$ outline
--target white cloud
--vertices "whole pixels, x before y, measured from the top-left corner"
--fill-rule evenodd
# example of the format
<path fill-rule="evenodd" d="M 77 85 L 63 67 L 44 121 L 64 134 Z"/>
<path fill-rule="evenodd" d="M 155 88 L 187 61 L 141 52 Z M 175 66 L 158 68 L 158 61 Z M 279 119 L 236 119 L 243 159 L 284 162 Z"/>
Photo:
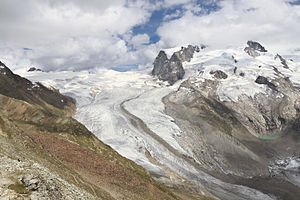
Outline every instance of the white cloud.
<path fill-rule="evenodd" d="M 159 29 L 158 32 L 161 38 L 160 42 L 162 46 L 169 47 L 192 43 L 192 44 L 205 43 L 213 46 L 240 45 L 244 45 L 247 40 L 258 40 L 273 50 L 284 52 L 289 49 L 292 49 L 300 46 L 300 6 L 292 6 L 283 0 L 254 0 L 250 1 L 246 0 L 225 0 L 220 2 L 221 9 L 216 12 L 212 12 L 208 15 L 196 16 L 191 11 L 187 10 L 183 16 L 179 19 L 164 23 Z"/>
<path fill-rule="evenodd" d="M 30 0 L 26 1 L 20 0 L 2 0 L 0 10 L 0 45 L 2 49 L 10 49 L 0 53 L 0 60 L 10 56 L 4 53 L 14 54 L 13 50 L 20 52 L 25 46 L 34 50 L 28 57 L 32 64 L 38 65 L 48 69 L 74 68 L 107 67 L 111 67 L 115 65 L 120 65 L 129 60 L 127 55 L 128 51 L 126 44 L 122 37 L 130 32 L 133 26 L 145 23 L 151 15 L 152 10 L 156 8 L 156 4 L 152 4 L 147 0 L 118 0 L 104 1 L 92 0 L 87 3 L 80 0 L 68 0 L 64 1 L 54 0 Z M 147 38 L 144 36 L 131 37 L 135 46 L 139 42 L 147 42 Z M 26 56 L 17 52 L 21 59 Z M 14 67 L 23 67 L 15 64 Z"/>
<path fill-rule="evenodd" d="M 24 45 L 29 45 L 39 40 L 36 39 L 55 39 L 67 36 L 78 36 L 82 35 L 95 36 L 101 36 L 102 32 L 107 31 L 111 32 L 113 34 L 122 34 L 130 30 L 136 24 L 144 23 L 149 17 L 151 13 L 145 8 L 141 8 L 140 5 L 133 3 L 125 7 L 125 1 L 118 1 L 118 5 L 114 0 L 110 5 L 106 5 L 105 9 L 100 6 L 98 11 L 95 7 L 95 11 L 89 12 L 83 7 L 78 7 L 81 5 L 80 1 L 72 1 L 68 0 L 67 2 L 74 2 L 62 4 L 57 1 L 39 1 L 29 0 L 33 6 L 27 7 L 26 5 L 27 1 L 5 0 L 3 2 L 15 2 L 15 5 L 10 5 L 6 7 L 1 6 L 0 11 L 1 15 L 5 15 L 4 10 L 10 10 L 12 14 L 8 13 L 9 16 L 1 16 L 0 21 L 4 26 L 0 26 L 1 36 L 12 42 Z M 18 13 L 19 7 L 23 8 L 23 4 L 25 9 L 29 9 L 25 12 Z M 14 6 L 17 4 L 21 4 L 22 5 Z M 89 4 L 91 8 L 93 4 Z"/>
<path fill-rule="evenodd" d="M 193 0 L 165 0 L 164 3 L 165 6 L 167 7 L 176 5 L 181 4 L 186 4 L 191 2 Z"/>
<path fill-rule="evenodd" d="M 150 41 L 150 39 L 148 35 L 146 34 L 140 34 L 133 36 L 131 39 L 130 44 L 131 44 L 135 47 L 133 48 L 138 48 L 149 43 Z"/>

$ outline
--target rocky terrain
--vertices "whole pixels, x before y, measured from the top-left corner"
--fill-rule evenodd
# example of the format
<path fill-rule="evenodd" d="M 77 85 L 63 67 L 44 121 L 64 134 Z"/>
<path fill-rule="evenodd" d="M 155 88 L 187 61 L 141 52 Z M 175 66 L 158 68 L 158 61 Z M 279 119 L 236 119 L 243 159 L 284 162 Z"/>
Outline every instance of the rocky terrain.
<path fill-rule="evenodd" d="M 0 199 L 195 199 L 188 196 L 193 194 L 183 189 L 170 189 L 156 182 L 147 171 L 133 162 L 121 156 L 111 148 L 100 141 L 87 129 L 83 125 L 72 118 L 75 110 L 74 100 L 60 94 L 56 89 L 49 89 L 38 83 L 33 83 L 26 79 L 12 73 L 4 64 L 0 62 L 0 103 L 1 107 L 0 115 Z"/>

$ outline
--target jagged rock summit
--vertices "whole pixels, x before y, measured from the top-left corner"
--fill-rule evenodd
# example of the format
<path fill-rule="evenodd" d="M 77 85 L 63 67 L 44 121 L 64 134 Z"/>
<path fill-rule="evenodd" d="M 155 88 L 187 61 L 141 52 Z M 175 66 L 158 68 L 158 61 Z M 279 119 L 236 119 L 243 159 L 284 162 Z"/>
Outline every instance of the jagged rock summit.
<path fill-rule="evenodd" d="M 174 53 L 170 59 L 168 59 L 166 54 L 164 51 L 160 51 L 159 55 L 157 57 L 154 62 L 154 68 L 151 74 L 157 76 L 159 80 L 167 81 L 170 85 L 173 85 L 177 80 L 182 79 L 185 73 L 181 62 L 179 58 L 176 54 L 175 55 Z"/>
<path fill-rule="evenodd" d="M 247 44 L 249 47 L 249 48 L 262 52 L 267 52 L 267 51 L 260 43 L 253 41 L 248 41 Z"/>
<path fill-rule="evenodd" d="M 200 51 L 200 47 L 196 46 L 188 45 L 188 47 L 181 47 L 181 50 L 174 53 L 173 54 L 170 59 L 169 59 L 164 51 L 160 51 L 154 62 L 154 67 L 152 71 L 152 75 L 157 76 L 159 80 L 166 81 L 171 85 L 172 85 L 178 80 L 182 79 L 184 76 L 185 72 L 182 65 L 183 62 L 188 62 L 192 59 L 195 52 L 199 52 Z M 205 46 L 201 45 L 201 49 L 205 48 Z"/>

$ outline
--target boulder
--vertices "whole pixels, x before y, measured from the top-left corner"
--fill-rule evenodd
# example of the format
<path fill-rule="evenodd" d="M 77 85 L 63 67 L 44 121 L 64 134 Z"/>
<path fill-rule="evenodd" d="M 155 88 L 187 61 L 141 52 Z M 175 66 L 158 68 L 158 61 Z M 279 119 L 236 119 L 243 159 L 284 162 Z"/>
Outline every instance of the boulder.
<path fill-rule="evenodd" d="M 227 79 L 228 77 L 228 75 L 224 72 L 220 70 L 215 70 L 217 71 L 211 71 L 210 74 L 214 74 L 214 77 L 217 79 Z"/>
<path fill-rule="evenodd" d="M 277 91 L 277 89 L 275 85 L 273 83 L 269 82 L 267 78 L 262 76 L 258 76 L 256 80 L 254 81 L 258 84 L 265 84 L 266 85 L 273 90 Z"/>

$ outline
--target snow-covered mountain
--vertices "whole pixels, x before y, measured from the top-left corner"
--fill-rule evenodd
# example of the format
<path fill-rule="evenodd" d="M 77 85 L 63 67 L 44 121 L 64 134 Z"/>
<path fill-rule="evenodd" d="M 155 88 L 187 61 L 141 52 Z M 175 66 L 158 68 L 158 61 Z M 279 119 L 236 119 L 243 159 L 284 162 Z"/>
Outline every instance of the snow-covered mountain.
<path fill-rule="evenodd" d="M 299 139 L 300 125 L 300 63 L 268 51 L 263 47 L 249 41 L 246 47 L 216 50 L 203 46 L 197 48 L 193 46 L 164 50 L 157 61 L 160 69 L 151 71 L 155 76 L 150 75 L 150 70 L 121 72 L 109 70 L 103 70 L 96 74 L 85 72 L 45 72 L 39 71 L 25 72 L 21 74 L 34 82 L 40 82 L 49 87 L 57 88 L 62 93 L 73 97 L 77 103 L 76 119 L 82 123 L 101 140 L 119 153 L 147 169 L 157 180 L 168 185 L 196 188 L 204 194 L 210 193 L 221 199 L 272 199 L 281 198 L 296 199 L 299 195 L 299 169 L 300 143 Z M 286 167 L 291 166 L 288 170 L 280 164 L 283 159 Z"/>

